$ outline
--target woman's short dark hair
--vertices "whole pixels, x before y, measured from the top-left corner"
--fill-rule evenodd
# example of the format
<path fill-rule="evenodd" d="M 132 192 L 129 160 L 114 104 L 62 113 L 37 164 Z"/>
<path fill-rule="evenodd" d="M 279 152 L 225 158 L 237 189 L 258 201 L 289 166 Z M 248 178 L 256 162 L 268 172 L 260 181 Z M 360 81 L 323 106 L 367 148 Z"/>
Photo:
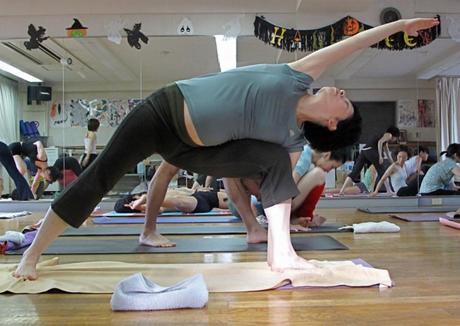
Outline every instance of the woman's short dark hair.
<path fill-rule="evenodd" d="M 446 154 L 446 157 L 452 158 L 456 153 L 458 158 L 459 157 L 460 159 L 460 144 L 458 143 L 453 143 L 449 145 L 446 151 L 441 152 L 440 155 Z"/>
<path fill-rule="evenodd" d="M 90 131 L 96 132 L 98 129 L 100 125 L 100 123 L 98 119 L 92 118 L 88 120 L 87 128 L 89 132 Z"/>
<path fill-rule="evenodd" d="M 386 131 L 386 132 L 391 134 L 394 137 L 399 138 L 400 134 L 400 132 L 399 128 L 398 128 L 394 126 L 390 126 Z"/>
<path fill-rule="evenodd" d="M 327 128 L 311 122 L 304 122 L 303 129 L 305 138 L 307 139 L 313 149 L 324 152 L 332 151 L 352 145 L 358 142 L 362 129 L 362 119 L 358 109 L 354 105 L 354 111 L 352 117 L 339 122 L 335 131 L 331 131 Z"/>
<path fill-rule="evenodd" d="M 62 178 L 62 175 L 57 167 L 53 166 L 49 166 L 45 169 L 48 170 L 50 179 L 49 181 L 52 183 L 56 181 L 61 178 Z"/>
<path fill-rule="evenodd" d="M 114 210 L 118 213 L 137 213 L 141 211 L 133 209 L 132 209 L 129 207 L 124 206 L 132 202 L 134 199 L 133 195 L 127 195 L 117 200 L 114 206 Z"/>
<path fill-rule="evenodd" d="M 332 160 L 343 163 L 346 161 L 347 151 L 345 148 L 340 148 L 342 149 L 333 150 L 331 151 L 330 158 Z"/>

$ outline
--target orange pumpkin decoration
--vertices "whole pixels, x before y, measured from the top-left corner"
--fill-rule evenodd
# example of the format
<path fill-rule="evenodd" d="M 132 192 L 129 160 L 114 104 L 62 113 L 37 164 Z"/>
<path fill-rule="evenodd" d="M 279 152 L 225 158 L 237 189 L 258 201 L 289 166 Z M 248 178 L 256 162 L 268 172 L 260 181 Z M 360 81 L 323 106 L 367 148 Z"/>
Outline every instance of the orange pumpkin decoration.
<path fill-rule="evenodd" d="M 359 22 L 355 19 L 351 17 L 347 17 L 345 20 L 343 27 L 343 34 L 346 36 L 350 36 L 354 35 L 358 33 L 360 28 Z"/>

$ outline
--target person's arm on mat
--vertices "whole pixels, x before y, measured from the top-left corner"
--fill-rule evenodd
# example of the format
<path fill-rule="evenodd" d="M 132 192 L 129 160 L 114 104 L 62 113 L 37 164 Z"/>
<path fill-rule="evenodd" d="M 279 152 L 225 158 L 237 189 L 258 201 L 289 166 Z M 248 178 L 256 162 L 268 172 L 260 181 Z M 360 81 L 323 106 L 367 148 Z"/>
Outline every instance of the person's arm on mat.
<path fill-rule="evenodd" d="M 35 175 L 31 185 L 31 191 L 35 198 L 37 190 L 39 186 L 41 179 L 41 173 L 37 172 Z"/>
<path fill-rule="evenodd" d="M 289 64 L 290 68 L 306 73 L 315 80 L 329 67 L 340 60 L 348 57 L 355 51 L 369 47 L 374 44 L 379 42 L 389 36 L 398 32 L 404 32 L 411 36 L 418 36 L 417 31 L 429 28 L 439 24 L 438 20 L 434 18 L 416 18 L 414 19 L 404 19 L 378 26 L 368 30 L 358 33 L 353 36 L 314 52 L 300 59 Z"/>
<path fill-rule="evenodd" d="M 385 171 L 384 175 L 381 178 L 374 190 L 371 194 L 369 195 L 373 197 L 377 195 L 380 189 L 386 180 L 395 172 L 395 168 L 396 164 L 394 163 Z M 391 190 L 387 188 L 387 192 L 391 192 Z"/>

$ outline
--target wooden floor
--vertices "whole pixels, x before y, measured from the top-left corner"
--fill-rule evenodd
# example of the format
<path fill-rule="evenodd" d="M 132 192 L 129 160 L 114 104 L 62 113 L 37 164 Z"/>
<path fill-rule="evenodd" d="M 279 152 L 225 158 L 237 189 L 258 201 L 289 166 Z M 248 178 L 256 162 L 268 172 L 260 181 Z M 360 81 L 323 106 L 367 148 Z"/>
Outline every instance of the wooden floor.
<path fill-rule="evenodd" d="M 336 233 L 332 235 L 351 249 L 346 251 L 301 252 L 302 257 L 324 260 L 338 260 L 362 258 L 375 267 L 388 269 L 395 283 L 393 288 L 381 290 L 377 288 L 339 288 L 280 290 L 249 293 L 210 293 L 208 306 L 203 309 L 148 312 L 115 313 L 110 310 L 110 295 L 101 295 L 50 293 L 34 295 L 0 295 L 0 325 L 36 324 L 51 325 L 130 324 L 165 325 L 176 324 L 180 325 L 203 324 L 234 325 L 238 324 L 253 325 L 284 325 L 288 324 L 315 325 L 460 325 L 460 231 L 445 227 L 436 222 L 410 223 L 392 219 L 383 215 L 369 215 L 350 209 L 324 209 L 318 211 L 331 222 L 347 223 L 388 220 L 401 226 L 401 234 L 375 234 L 355 235 L 351 233 Z M 157 263 L 178 263 L 260 261 L 265 260 L 265 253 L 223 253 L 216 254 L 109 255 L 109 259 L 130 262 Z M 94 261 L 108 258 L 100 255 L 61 256 L 61 262 Z M 20 257 L 1 257 L 2 262 L 16 262 Z M 20 220 L 18 228 L 40 215 Z"/>

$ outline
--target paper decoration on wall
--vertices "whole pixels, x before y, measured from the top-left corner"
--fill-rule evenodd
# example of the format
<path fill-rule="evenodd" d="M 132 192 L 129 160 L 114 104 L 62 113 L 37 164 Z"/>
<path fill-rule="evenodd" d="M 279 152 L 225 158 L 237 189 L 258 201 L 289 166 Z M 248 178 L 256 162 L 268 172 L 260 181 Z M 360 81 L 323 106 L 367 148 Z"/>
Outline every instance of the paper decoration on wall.
<path fill-rule="evenodd" d="M 25 46 L 27 50 L 37 49 L 42 42 L 49 38 L 48 36 L 45 36 L 46 30 L 44 27 L 40 26 L 39 25 L 38 30 L 37 30 L 33 24 L 28 25 L 28 35 L 30 36 L 30 40 L 24 42 L 24 46 Z"/>
<path fill-rule="evenodd" d="M 262 16 L 256 16 L 254 23 L 254 33 L 260 40 L 277 48 L 283 49 L 291 52 L 296 50 L 305 51 L 315 51 L 339 41 L 348 36 L 354 35 L 362 31 L 373 28 L 372 26 L 365 24 L 350 16 L 345 17 L 333 24 L 312 30 L 299 30 L 277 26 L 270 23 Z M 408 34 L 401 32 L 394 34 L 370 47 L 379 48 L 377 49 L 397 50 L 412 49 L 421 47 L 430 43 L 440 35 L 441 29 L 441 24 L 428 29 L 419 31 L 419 35 L 416 37 L 409 36 Z"/>
<path fill-rule="evenodd" d="M 122 41 L 122 35 L 121 33 L 123 29 L 124 24 L 123 20 L 119 19 L 121 20 L 116 20 L 108 22 L 105 26 L 105 28 L 108 34 L 108 40 L 116 44 L 120 45 Z"/>
<path fill-rule="evenodd" d="M 71 99 L 65 102 L 64 110 L 59 109 L 61 104 L 59 103 L 56 111 L 56 105 L 54 102 L 50 109 L 50 126 L 59 128 L 66 127 L 86 127 L 88 118 L 97 118 L 100 122 L 102 126 L 109 127 L 117 127 L 121 122 L 132 109 L 143 101 L 140 99 L 129 99 L 125 100 L 115 99 Z"/>
<path fill-rule="evenodd" d="M 228 22 L 222 26 L 225 32 L 224 31 L 224 35 L 226 38 L 237 37 L 241 32 L 241 25 L 240 20 L 246 15 L 238 15 L 238 16 Z"/>
<path fill-rule="evenodd" d="M 456 41 L 456 42 L 460 42 L 460 15 L 449 15 L 446 17 L 449 22 L 448 28 L 448 32 L 452 39 Z"/>
<path fill-rule="evenodd" d="M 413 128 L 417 126 L 417 113 L 416 108 L 415 101 L 411 100 L 399 100 L 397 103 L 397 126 L 400 128 Z"/>
<path fill-rule="evenodd" d="M 417 127 L 426 128 L 434 128 L 435 126 L 435 104 L 433 100 L 429 100 L 419 99 L 418 102 L 418 110 Z"/>
<path fill-rule="evenodd" d="M 134 24 L 133 29 L 131 30 L 124 28 L 125 32 L 126 30 L 128 42 L 131 47 L 134 47 L 139 50 L 141 47 L 140 41 L 141 41 L 146 44 L 148 43 L 148 37 L 145 35 L 140 31 L 141 27 L 141 23 L 138 23 Z"/>
<path fill-rule="evenodd" d="M 76 38 L 84 37 L 88 36 L 87 35 L 88 28 L 83 26 L 80 21 L 76 18 L 74 18 L 73 21 L 73 23 L 71 27 L 66 28 L 68 38 L 69 37 Z"/>
<path fill-rule="evenodd" d="M 180 35 L 192 35 L 194 34 L 194 30 L 192 22 L 187 18 L 185 17 L 180 23 L 177 29 L 177 34 Z"/>

